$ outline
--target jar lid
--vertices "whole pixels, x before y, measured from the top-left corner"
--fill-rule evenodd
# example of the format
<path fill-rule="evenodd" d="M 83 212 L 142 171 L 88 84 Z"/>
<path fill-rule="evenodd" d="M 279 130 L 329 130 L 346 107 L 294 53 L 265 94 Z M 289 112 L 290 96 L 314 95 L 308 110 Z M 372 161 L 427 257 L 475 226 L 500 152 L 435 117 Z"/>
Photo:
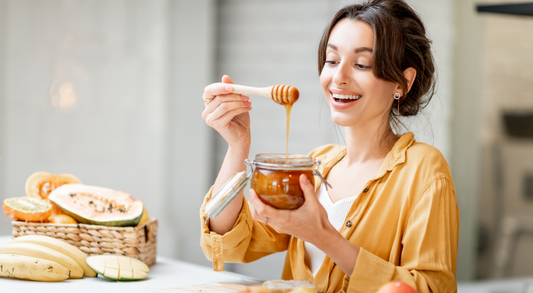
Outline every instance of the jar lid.
<path fill-rule="evenodd" d="M 208 218 L 215 218 L 244 188 L 250 179 L 252 174 L 246 175 L 246 171 L 242 171 L 235 174 L 218 190 L 215 193 L 206 204 L 205 212 L 207 216 L 206 221 L 207 224 Z"/>
<path fill-rule="evenodd" d="M 313 167 L 315 164 L 312 156 L 293 154 L 285 155 L 287 154 L 266 153 L 261 154 L 257 154 L 255 158 L 254 165 L 260 168 L 274 169 L 278 170 L 305 169 Z"/>

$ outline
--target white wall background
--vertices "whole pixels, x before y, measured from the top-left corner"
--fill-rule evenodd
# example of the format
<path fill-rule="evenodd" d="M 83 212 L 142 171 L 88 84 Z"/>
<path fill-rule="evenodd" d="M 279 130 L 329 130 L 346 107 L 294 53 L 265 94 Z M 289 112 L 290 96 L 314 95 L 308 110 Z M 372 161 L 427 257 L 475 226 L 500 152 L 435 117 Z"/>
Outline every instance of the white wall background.
<path fill-rule="evenodd" d="M 533 109 L 533 73 L 532 69 L 533 63 L 533 18 L 494 14 L 487 14 L 482 18 L 485 29 L 483 35 L 484 53 L 481 57 L 483 65 L 481 75 L 483 82 L 482 94 L 480 99 L 481 109 L 480 143 L 483 149 L 481 178 L 482 182 L 479 200 L 479 220 L 488 243 L 483 243 L 483 250 L 478 263 L 478 276 L 485 278 L 493 275 L 494 254 L 499 253 L 496 241 L 502 238 L 502 220 L 508 217 L 533 215 L 533 202 L 525 198 L 526 190 L 525 177 L 533 172 L 533 145 L 530 139 L 511 137 L 507 132 L 502 116 L 503 112 L 520 113 L 531 113 Z M 507 276 L 525 276 L 533 274 L 533 254 L 531 253 L 533 245 L 533 234 L 524 232 L 515 237 L 515 243 L 508 253 L 511 260 L 503 275 Z M 504 3 L 531 2 L 526 0 L 516 1 L 505 0 L 497 2 L 493 0 L 492 3 Z"/>
<path fill-rule="evenodd" d="M 329 111 L 323 98 L 318 80 L 316 50 L 322 31 L 335 11 L 351 1 L 337 0 L 246 1 L 242 0 L 136 0 L 81 1 L 75 0 L 0 0 L 0 199 L 24 195 L 24 181 L 34 171 L 75 174 L 86 184 L 99 185 L 126 191 L 145 203 L 151 215 L 161 220 L 157 246 L 161 253 L 209 266 L 199 247 L 198 210 L 204 195 L 214 178 L 227 146 L 201 119 L 202 105 L 201 94 L 204 86 L 219 80 L 222 74 L 229 74 L 236 83 L 254 86 L 265 86 L 281 83 L 297 86 L 300 91 L 300 99 L 293 109 L 289 149 L 290 153 L 305 153 L 324 143 L 343 143 L 342 130 L 337 131 L 329 118 Z M 437 95 L 420 117 L 409 121 L 409 130 L 414 131 L 418 140 L 434 145 L 442 151 L 450 163 L 453 155 L 451 127 L 454 53 L 459 0 L 409 0 L 410 4 L 421 14 L 433 42 L 439 80 Z M 285 109 L 265 98 L 253 97 L 251 157 L 258 152 L 285 152 Z M 279 278 L 284 256 L 279 254 L 253 264 L 227 266 L 233 270 L 264 279 Z M 471 240 L 460 251 L 458 274 L 463 279 L 473 276 L 470 264 L 475 255 Z M 11 226 L 7 218 L 0 221 L 0 234 L 10 234 Z M 462 198 L 469 195 L 457 193 L 463 211 Z"/>
<path fill-rule="evenodd" d="M 2 27 L 0 122 L 0 199 L 23 196 L 25 180 L 35 171 L 75 174 L 85 184 L 102 186 L 127 192 L 144 202 L 151 216 L 159 219 L 158 249 L 161 254 L 207 264 L 199 245 L 198 209 L 208 185 L 207 169 L 211 161 L 208 131 L 200 116 L 203 106 L 200 93 L 210 80 L 213 52 L 213 12 L 212 1 L 128 1 L 124 0 L 102 1 L 12 1 L 1 1 Z M 0 234 L 9 234 L 12 227 L 7 217 L 0 220 Z"/>
<path fill-rule="evenodd" d="M 85 183 L 123 190 L 146 202 L 153 214 L 161 214 L 163 197 L 154 195 L 163 195 L 164 171 L 164 151 L 167 143 L 165 134 L 167 125 L 166 104 L 166 30 L 164 14 L 165 1 L 151 1 L 132 6 L 123 1 L 103 2 L 63 1 L 4 1 L 4 38 L 3 71 L 2 154 L 2 197 L 23 196 L 25 179 L 35 171 L 75 174 Z M 2 220 L 3 228 L 10 225 Z"/>
<path fill-rule="evenodd" d="M 451 161 L 451 168 L 460 209 L 461 219 L 459 250 L 457 273 L 457 278 L 462 281 L 471 280 L 477 277 L 477 272 L 475 267 L 478 255 L 478 205 L 479 207 L 481 161 L 479 135 L 481 112 L 480 107 L 482 96 L 481 74 L 484 45 L 483 44 L 483 16 L 479 15 L 475 9 L 477 1 L 473 0 L 455 0 L 454 19 L 453 23 L 456 36 L 453 48 L 454 58 L 450 72 L 452 76 L 453 90 L 453 105 L 450 117 L 452 139 L 450 143 L 452 152 Z"/>

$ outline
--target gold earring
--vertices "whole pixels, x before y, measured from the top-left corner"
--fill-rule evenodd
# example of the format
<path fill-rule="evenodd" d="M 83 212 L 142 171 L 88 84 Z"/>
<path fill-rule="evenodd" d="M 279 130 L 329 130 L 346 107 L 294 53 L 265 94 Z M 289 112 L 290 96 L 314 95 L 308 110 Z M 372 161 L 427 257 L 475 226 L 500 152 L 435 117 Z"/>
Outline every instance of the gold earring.
<path fill-rule="evenodd" d="M 397 127 L 399 127 L 399 113 L 400 111 L 399 108 L 401 95 L 398 92 L 394 94 L 394 99 L 396 100 L 398 107 L 397 113 L 397 117 L 396 121 L 397 123 Z"/>

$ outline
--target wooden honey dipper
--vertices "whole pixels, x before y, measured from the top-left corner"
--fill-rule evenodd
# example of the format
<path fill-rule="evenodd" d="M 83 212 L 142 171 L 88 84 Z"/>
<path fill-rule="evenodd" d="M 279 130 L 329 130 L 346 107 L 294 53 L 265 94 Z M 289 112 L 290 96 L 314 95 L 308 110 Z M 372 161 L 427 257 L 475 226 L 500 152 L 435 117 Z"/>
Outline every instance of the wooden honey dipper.
<path fill-rule="evenodd" d="M 284 85 L 275 85 L 267 87 L 259 88 L 233 84 L 227 84 L 234 89 L 232 93 L 250 95 L 258 95 L 267 97 L 271 99 L 275 102 L 281 105 L 292 105 L 298 100 L 299 96 L 299 92 L 297 88 L 292 86 Z"/>

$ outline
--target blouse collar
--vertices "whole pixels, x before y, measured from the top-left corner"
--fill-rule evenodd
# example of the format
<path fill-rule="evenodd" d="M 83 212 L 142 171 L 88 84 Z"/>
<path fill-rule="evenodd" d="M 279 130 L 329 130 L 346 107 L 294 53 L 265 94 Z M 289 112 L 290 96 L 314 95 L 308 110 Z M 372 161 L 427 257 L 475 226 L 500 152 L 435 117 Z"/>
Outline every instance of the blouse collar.
<path fill-rule="evenodd" d="M 402 135 L 396 142 L 391 150 L 387 155 L 384 160 L 377 174 L 372 180 L 376 180 L 384 176 L 388 172 L 393 170 L 396 166 L 405 162 L 407 149 L 415 142 L 414 135 L 411 131 Z M 333 166 L 337 164 L 340 160 L 346 156 L 347 152 L 347 148 L 344 146 L 339 148 L 338 152 L 333 153 L 331 158 L 324 158 L 324 163 L 322 167 L 323 176 L 326 177 Z"/>

